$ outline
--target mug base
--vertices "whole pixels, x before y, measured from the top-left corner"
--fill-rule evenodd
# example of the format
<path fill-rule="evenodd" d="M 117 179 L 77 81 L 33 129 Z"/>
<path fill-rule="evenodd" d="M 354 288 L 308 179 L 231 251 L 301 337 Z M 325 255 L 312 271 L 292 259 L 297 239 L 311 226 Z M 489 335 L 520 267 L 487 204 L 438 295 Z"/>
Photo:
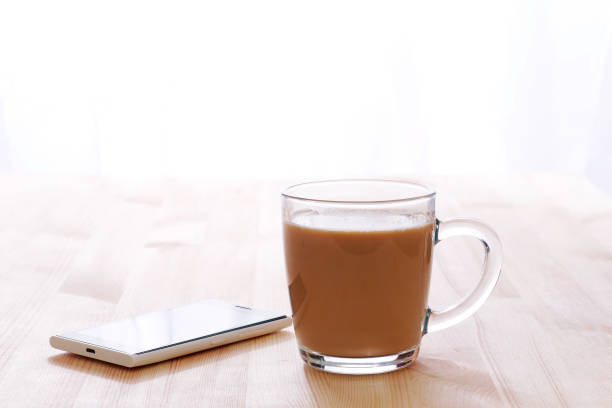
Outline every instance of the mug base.
<path fill-rule="evenodd" d="M 333 373 L 342 374 L 358 375 L 377 374 L 394 371 L 408 366 L 416 359 L 419 349 L 419 344 L 409 349 L 396 354 L 384 356 L 355 358 L 331 356 L 324 355 L 313 351 L 303 346 L 299 346 L 300 350 L 300 354 L 305 363 L 309 366 L 319 370 Z"/>

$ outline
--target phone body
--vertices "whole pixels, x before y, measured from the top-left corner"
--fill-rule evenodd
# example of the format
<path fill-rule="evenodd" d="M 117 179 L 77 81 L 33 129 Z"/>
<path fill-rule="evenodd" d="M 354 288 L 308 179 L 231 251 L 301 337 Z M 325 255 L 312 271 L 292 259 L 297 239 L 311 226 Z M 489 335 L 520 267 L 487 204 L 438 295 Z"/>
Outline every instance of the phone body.
<path fill-rule="evenodd" d="M 82 330 L 51 336 L 49 340 L 52 347 L 84 356 L 128 367 L 140 366 L 165 360 L 230 343 L 274 332 L 290 325 L 291 318 L 282 314 L 240 306 L 220 300 L 206 300 L 196 303 L 159 312 L 149 313 Z"/>

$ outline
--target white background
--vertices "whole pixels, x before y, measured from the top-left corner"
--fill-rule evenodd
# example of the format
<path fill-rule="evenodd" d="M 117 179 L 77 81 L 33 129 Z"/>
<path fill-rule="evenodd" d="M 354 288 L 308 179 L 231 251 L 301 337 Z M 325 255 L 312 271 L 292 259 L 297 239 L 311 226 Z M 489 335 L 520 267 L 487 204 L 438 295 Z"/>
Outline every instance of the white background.
<path fill-rule="evenodd" d="M 0 1 L 0 174 L 93 174 L 131 176 L 189 176 L 225 178 L 381 176 L 438 173 L 505 173 L 534 171 L 580 174 L 612 193 L 612 2 L 608 1 L 374 1 L 193 1 Z"/>

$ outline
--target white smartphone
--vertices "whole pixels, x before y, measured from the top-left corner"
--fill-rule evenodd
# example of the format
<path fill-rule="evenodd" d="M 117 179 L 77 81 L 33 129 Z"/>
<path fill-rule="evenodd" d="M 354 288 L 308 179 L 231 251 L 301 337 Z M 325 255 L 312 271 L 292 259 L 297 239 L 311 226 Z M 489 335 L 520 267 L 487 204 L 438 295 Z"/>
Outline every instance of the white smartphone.
<path fill-rule="evenodd" d="M 86 329 L 50 337 L 50 343 L 52 347 L 84 356 L 128 367 L 140 366 L 165 360 L 230 343 L 274 332 L 290 325 L 292 319 L 285 315 L 236 305 L 218 300 L 206 300 L 200 302 L 159 312 L 150 313 Z"/>

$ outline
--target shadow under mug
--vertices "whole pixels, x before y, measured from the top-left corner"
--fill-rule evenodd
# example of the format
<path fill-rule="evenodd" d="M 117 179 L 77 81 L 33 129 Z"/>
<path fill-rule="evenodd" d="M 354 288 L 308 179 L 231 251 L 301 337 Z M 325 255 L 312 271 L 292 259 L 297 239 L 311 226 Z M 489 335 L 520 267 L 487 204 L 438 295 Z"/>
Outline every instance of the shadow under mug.
<path fill-rule="evenodd" d="M 422 336 L 452 326 L 469 317 L 483 304 L 494 288 L 501 271 L 501 243 L 494 230 L 475 220 L 459 218 L 441 221 L 435 217 L 435 192 L 428 187 L 408 182 L 384 180 L 333 180 L 300 184 L 287 188 L 282 195 L 283 234 L 287 276 L 296 336 L 302 358 L 309 366 L 329 372 L 349 374 L 374 374 L 396 370 L 410 365 L 417 357 Z M 453 236 L 469 236 L 477 238 L 483 245 L 485 256 L 482 276 L 474 291 L 458 305 L 440 312 L 432 310 L 427 306 L 434 244 Z"/>

